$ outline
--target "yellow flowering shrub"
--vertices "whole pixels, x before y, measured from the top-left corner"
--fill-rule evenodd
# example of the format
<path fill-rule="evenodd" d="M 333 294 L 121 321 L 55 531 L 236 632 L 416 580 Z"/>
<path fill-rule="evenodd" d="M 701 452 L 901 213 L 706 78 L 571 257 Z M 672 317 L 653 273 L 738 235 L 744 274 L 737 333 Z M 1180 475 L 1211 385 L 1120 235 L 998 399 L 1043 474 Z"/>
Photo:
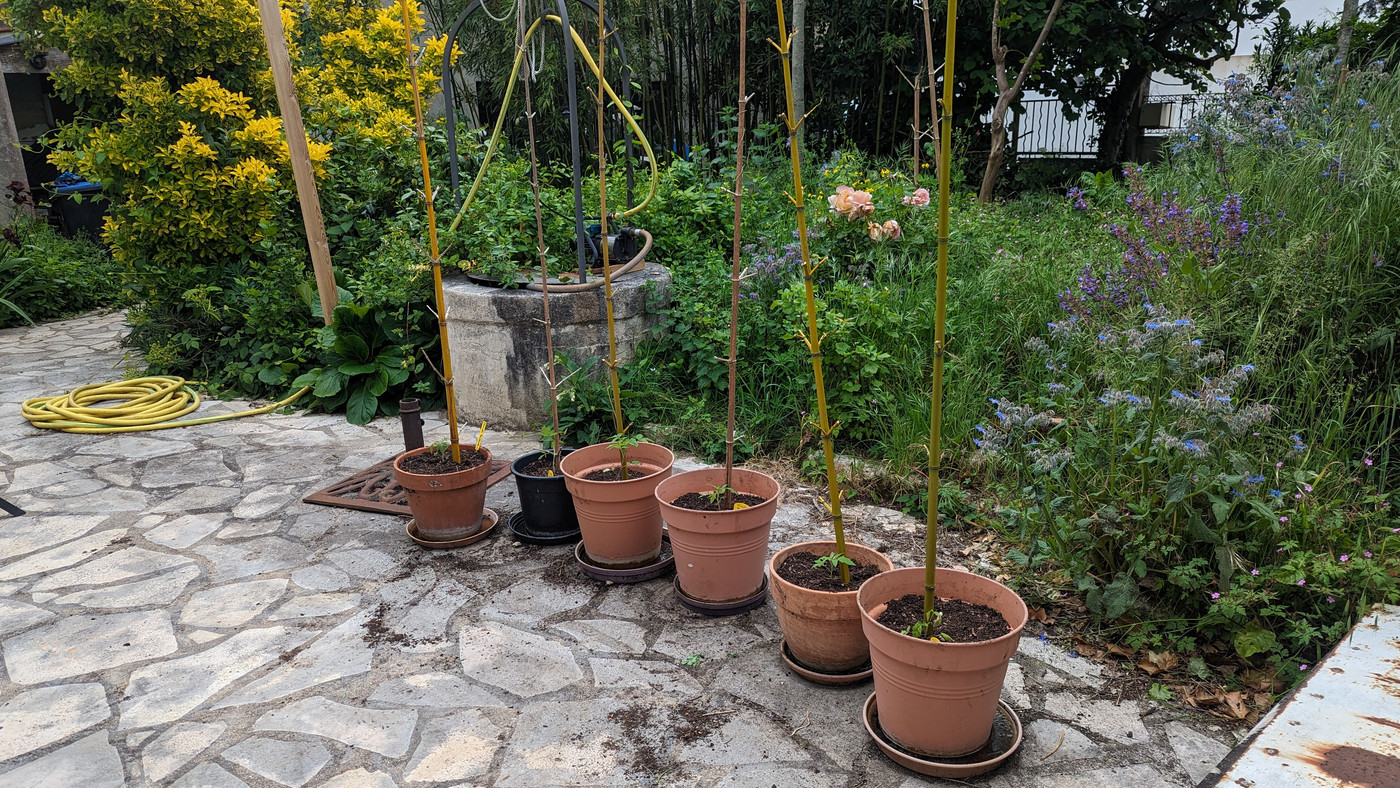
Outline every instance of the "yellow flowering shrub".
<path fill-rule="evenodd" d="M 282 361 L 301 352 L 316 322 L 296 298 L 296 287 L 311 279 L 287 142 L 277 105 L 256 5 L 250 0 L 47 0 L 42 11 L 44 40 L 72 54 L 74 64 L 57 75 L 58 88 L 83 108 L 80 119 L 55 133 L 49 157 L 56 166 L 101 184 L 108 204 L 103 237 L 125 269 L 133 341 L 158 368 L 218 378 L 218 370 L 244 363 L 249 349 L 270 336 L 255 362 Z M 410 83 L 400 10 L 373 0 L 282 2 L 282 14 L 333 258 L 339 269 L 352 273 L 365 253 L 378 247 L 384 219 L 403 210 L 402 196 L 417 176 Z M 444 42 L 440 37 L 421 45 L 420 82 L 426 96 L 435 91 Z M 413 33 L 423 32 L 422 14 L 412 14 Z M 275 315 L 279 326 L 257 325 Z"/>

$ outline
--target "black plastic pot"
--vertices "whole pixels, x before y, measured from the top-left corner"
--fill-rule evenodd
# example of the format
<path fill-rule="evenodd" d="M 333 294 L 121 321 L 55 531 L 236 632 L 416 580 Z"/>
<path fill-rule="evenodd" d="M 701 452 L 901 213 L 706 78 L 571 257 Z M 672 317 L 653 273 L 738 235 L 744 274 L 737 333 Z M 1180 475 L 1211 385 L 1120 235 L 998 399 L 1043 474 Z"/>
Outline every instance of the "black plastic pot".
<path fill-rule="evenodd" d="M 525 525 L 531 535 L 542 537 L 561 537 L 579 532 L 579 525 L 572 497 L 567 489 L 565 477 L 562 473 L 552 476 L 534 476 L 523 473 L 524 468 L 547 454 L 543 452 L 531 452 L 520 457 L 512 463 L 511 469 L 516 481 L 522 511 L 525 517 Z M 566 448 L 560 454 L 565 456 L 574 450 Z"/>

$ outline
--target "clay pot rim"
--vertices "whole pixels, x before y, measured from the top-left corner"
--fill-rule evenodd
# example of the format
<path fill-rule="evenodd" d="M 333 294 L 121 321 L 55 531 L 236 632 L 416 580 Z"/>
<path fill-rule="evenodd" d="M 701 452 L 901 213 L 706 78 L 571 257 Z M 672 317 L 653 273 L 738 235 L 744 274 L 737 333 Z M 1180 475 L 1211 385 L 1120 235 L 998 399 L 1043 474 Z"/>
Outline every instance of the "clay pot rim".
<path fill-rule="evenodd" d="M 927 647 L 956 649 L 979 648 L 1003 643 L 1011 639 L 1019 639 L 1022 630 L 1029 619 L 1029 612 L 1021 596 L 1007 586 L 997 581 L 964 569 L 951 567 L 941 568 L 935 567 L 937 571 L 961 572 L 1007 589 L 1018 600 L 1022 612 L 1020 623 L 1013 625 L 1007 634 L 994 639 L 961 643 L 956 643 L 912 637 L 890 628 L 876 620 L 858 597 L 857 604 L 862 617 L 886 632 L 904 640 L 922 644 Z M 872 580 L 902 572 L 918 571 L 921 577 L 925 567 L 920 566 L 893 570 L 876 575 Z M 862 593 L 870 581 L 868 581 L 857 590 L 857 594 Z M 918 588 L 923 589 L 923 583 L 919 582 Z M 876 607 L 886 604 L 883 600 Z"/>
<path fill-rule="evenodd" d="M 517 469 L 517 466 L 523 466 L 548 453 L 542 450 L 538 450 L 524 454 L 512 461 L 510 468 L 513 475 L 520 478 L 534 480 L 555 480 L 562 481 L 566 478 L 561 469 L 559 476 L 538 476 L 525 473 Z M 575 450 L 571 448 L 563 448 L 560 453 L 562 462 L 562 458 Z"/>
<path fill-rule="evenodd" d="M 693 512 L 709 515 L 736 515 L 746 510 L 743 509 L 719 510 L 712 511 L 691 509 L 677 506 L 670 501 L 663 498 L 661 492 L 661 487 L 674 480 L 685 480 L 701 473 L 716 470 L 723 470 L 722 466 L 718 468 L 701 468 L 675 474 L 660 483 L 655 490 L 654 495 L 662 507 L 684 512 Z M 773 477 L 760 471 L 737 467 L 733 470 L 762 476 L 770 480 L 778 489 L 773 495 L 765 499 L 760 503 L 753 505 L 747 509 L 757 509 L 773 505 L 776 509 L 776 503 L 782 494 L 782 485 Z M 697 490 L 687 489 L 679 495 L 684 495 L 692 492 L 703 493 L 703 490 Z M 754 495 L 740 490 L 734 490 L 738 494 Z"/>
<path fill-rule="evenodd" d="M 484 461 L 472 467 L 446 473 L 434 474 L 422 474 L 404 470 L 401 466 L 401 461 L 411 456 L 418 456 L 432 450 L 433 446 L 426 446 L 404 452 L 395 457 L 392 466 L 395 472 L 414 479 L 431 479 L 456 476 L 460 474 L 467 474 L 479 472 L 484 465 L 488 470 L 493 459 L 491 451 L 485 446 L 475 450 L 483 453 L 487 456 Z"/>
<path fill-rule="evenodd" d="M 654 447 L 666 453 L 665 461 L 658 463 L 650 463 L 645 460 L 639 460 L 639 464 L 643 467 L 654 467 L 654 470 L 642 476 L 631 477 L 627 479 L 607 480 L 595 480 L 584 478 L 586 474 L 598 469 L 610 467 L 617 463 L 610 463 L 591 465 L 581 469 L 583 475 L 576 474 L 564 468 L 561 458 L 561 472 L 564 477 L 583 484 L 594 485 L 616 485 L 627 484 L 649 480 L 658 475 L 664 473 L 670 469 L 674 461 L 674 453 L 662 444 L 646 441 L 639 445 Z M 604 443 L 598 443 L 571 450 L 574 455 L 595 447 L 607 448 L 608 444 Z"/>
<path fill-rule="evenodd" d="M 779 558 L 803 548 L 813 545 L 835 545 L 835 540 L 817 540 L 795 543 L 779 550 L 769 560 L 769 574 L 773 579 L 774 585 L 783 586 L 786 593 L 794 593 L 786 589 L 796 589 L 795 593 L 817 594 L 845 599 L 847 595 L 858 595 L 860 587 L 845 591 L 826 591 L 804 587 L 786 580 L 777 571 L 780 564 Z M 847 541 L 846 545 L 848 549 L 853 546 L 862 548 L 883 557 L 888 561 L 888 557 L 868 545 Z M 891 560 L 891 568 L 882 570 L 876 577 L 896 570 Z"/>

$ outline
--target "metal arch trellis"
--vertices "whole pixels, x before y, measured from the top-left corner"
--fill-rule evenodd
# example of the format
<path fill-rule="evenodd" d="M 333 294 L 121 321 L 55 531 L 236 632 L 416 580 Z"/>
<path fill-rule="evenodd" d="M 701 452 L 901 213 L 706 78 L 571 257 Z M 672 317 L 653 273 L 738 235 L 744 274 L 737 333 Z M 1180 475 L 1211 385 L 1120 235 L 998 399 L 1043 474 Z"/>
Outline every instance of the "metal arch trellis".
<path fill-rule="evenodd" d="M 571 27 L 565 0 L 554 0 L 555 10 L 561 23 L 566 75 L 571 149 L 578 283 L 586 283 L 588 266 L 585 249 L 591 244 L 585 225 L 582 188 L 582 163 L 579 138 L 575 44 L 568 32 Z M 462 27 L 477 10 L 484 10 L 484 0 L 474 0 L 457 19 L 449 30 L 444 51 L 441 75 L 442 90 L 445 106 L 445 122 L 449 157 L 450 188 L 455 207 L 461 208 L 459 155 L 457 150 L 455 90 L 452 78 L 452 55 Z M 621 38 L 612 19 L 604 13 L 603 20 L 626 77 L 622 82 L 621 99 L 630 105 L 632 73 Z M 632 208 L 634 187 L 634 154 L 633 135 L 629 130 L 625 137 L 627 208 Z M 597 15 L 599 6 L 589 0 L 578 0 L 587 8 Z M 539 19 L 543 20 L 550 10 L 546 7 L 541 10 Z"/>

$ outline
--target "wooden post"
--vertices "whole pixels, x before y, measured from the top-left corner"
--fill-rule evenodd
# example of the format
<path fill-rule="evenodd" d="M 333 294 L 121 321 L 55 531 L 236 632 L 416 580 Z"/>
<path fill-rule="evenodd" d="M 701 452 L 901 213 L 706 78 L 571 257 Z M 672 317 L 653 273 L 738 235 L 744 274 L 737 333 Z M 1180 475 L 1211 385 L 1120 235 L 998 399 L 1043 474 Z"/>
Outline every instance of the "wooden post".
<path fill-rule="evenodd" d="M 276 89 L 278 105 L 285 131 L 298 196 L 310 249 L 310 253 L 326 326 L 333 322 L 332 314 L 338 302 L 336 285 L 305 133 L 283 26 L 277 0 L 257 0 L 258 7 Z"/>

